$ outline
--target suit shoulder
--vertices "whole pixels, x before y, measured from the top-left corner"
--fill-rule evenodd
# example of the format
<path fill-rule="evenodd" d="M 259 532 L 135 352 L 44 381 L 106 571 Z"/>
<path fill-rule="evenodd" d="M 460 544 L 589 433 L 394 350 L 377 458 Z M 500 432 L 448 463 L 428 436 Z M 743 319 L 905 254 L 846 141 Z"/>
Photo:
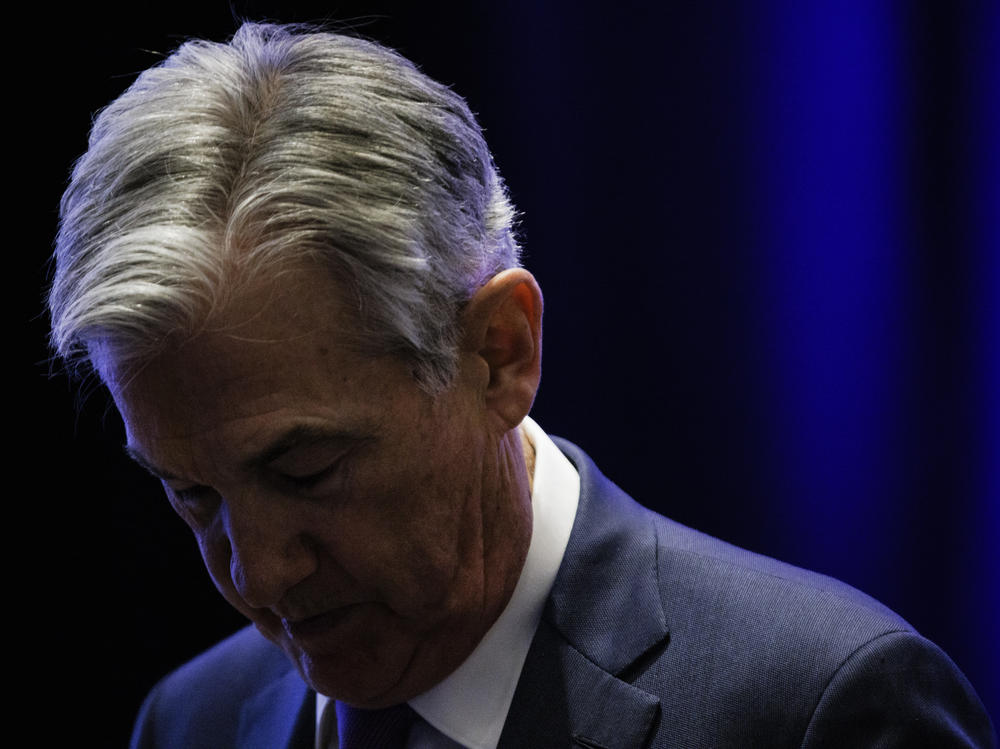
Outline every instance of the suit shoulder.
<path fill-rule="evenodd" d="M 281 677 L 293 668 L 292 664 L 276 646 L 261 635 L 251 625 L 226 638 L 169 674 L 161 681 L 157 688 L 165 692 L 186 692 L 190 695 L 190 689 L 207 690 L 223 690 L 232 694 L 244 695 L 257 689 L 262 682 L 268 682 Z"/>
<path fill-rule="evenodd" d="M 167 675 L 151 690 L 140 711 L 132 737 L 132 747 L 200 747 L 206 741 L 215 746 L 235 745 L 242 707 L 266 686 L 286 677 L 294 667 L 279 649 L 260 635 L 253 627 L 248 627 L 230 636 Z"/>
<path fill-rule="evenodd" d="M 811 747 L 860 746 L 961 746 L 960 735 L 973 739 L 972 746 L 995 747 L 991 724 L 972 686 L 947 655 L 886 606 L 843 582 L 730 545 L 651 513 L 658 541 L 661 598 L 671 639 L 662 661 L 640 680 L 663 689 L 654 673 L 684 673 L 684 684 L 703 699 L 690 706 L 694 715 L 713 718 L 720 725 L 732 725 L 734 715 L 753 715 L 739 730 L 754 745 L 776 745 L 778 735 Z"/>
<path fill-rule="evenodd" d="M 665 600 L 687 602 L 717 612 L 724 610 L 740 619 L 763 615 L 772 626 L 781 622 L 772 621 L 775 612 L 788 612 L 786 624 L 790 627 L 817 634 L 824 639 L 845 638 L 849 641 L 860 642 L 890 631 L 914 631 L 903 618 L 875 599 L 842 581 L 758 554 L 717 539 L 650 512 L 650 516 L 657 538 L 661 587 Z"/>
<path fill-rule="evenodd" d="M 928 640 L 910 632 L 891 632 L 865 643 L 848 657 L 829 681 L 812 714 L 802 745 L 808 749 L 829 749 L 846 746 L 908 747 L 912 746 L 996 748 L 996 736 L 990 719 L 972 686 L 946 654 Z"/>

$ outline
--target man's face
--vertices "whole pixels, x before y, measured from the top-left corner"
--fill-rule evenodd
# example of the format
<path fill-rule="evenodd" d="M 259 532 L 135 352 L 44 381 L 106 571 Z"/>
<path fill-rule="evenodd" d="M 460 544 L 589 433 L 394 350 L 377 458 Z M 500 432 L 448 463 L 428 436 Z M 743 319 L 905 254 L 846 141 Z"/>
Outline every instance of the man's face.
<path fill-rule="evenodd" d="M 129 452 L 162 479 L 170 503 L 194 532 L 210 575 L 223 596 L 285 650 L 314 689 L 362 705 L 390 704 L 424 691 L 452 671 L 471 650 L 505 605 L 518 575 L 530 532 L 530 506 L 520 467 L 511 465 L 518 438 L 493 426 L 482 397 L 483 367 L 465 362 L 453 388 L 433 399 L 418 388 L 404 362 L 360 354 L 344 345 L 347 320 L 322 273 L 295 275 L 278 291 L 261 287 L 237 300 L 203 332 L 133 374 L 103 371 L 126 426 Z"/>

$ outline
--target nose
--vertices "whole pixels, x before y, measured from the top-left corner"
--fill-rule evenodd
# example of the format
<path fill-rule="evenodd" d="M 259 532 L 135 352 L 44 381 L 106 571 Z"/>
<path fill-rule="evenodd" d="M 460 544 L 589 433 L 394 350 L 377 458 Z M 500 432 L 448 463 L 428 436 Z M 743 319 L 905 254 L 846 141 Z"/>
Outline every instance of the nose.
<path fill-rule="evenodd" d="M 287 501 L 272 497 L 245 497 L 225 504 L 224 522 L 230 548 L 229 571 L 235 590 L 246 604 L 257 609 L 271 608 L 278 604 L 289 590 L 315 572 L 317 565 L 316 553 L 303 519 Z"/>

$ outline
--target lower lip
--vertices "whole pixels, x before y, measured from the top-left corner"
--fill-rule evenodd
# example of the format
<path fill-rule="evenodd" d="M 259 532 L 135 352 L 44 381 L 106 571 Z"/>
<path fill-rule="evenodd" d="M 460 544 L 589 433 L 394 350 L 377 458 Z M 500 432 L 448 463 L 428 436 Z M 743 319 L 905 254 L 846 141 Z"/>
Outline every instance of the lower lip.
<path fill-rule="evenodd" d="M 281 620 L 287 635 L 293 640 L 300 643 L 306 644 L 324 639 L 337 629 L 351 614 L 359 608 L 359 604 L 339 608 L 296 622 L 291 622 L 287 620 Z"/>

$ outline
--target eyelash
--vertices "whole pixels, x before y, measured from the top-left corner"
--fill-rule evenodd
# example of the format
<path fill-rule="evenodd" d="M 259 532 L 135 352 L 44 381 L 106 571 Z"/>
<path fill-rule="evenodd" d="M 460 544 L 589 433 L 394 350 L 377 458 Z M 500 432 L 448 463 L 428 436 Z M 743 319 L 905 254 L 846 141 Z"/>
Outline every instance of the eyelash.
<path fill-rule="evenodd" d="M 341 461 L 337 460 L 321 470 L 314 473 L 303 476 L 299 476 L 281 475 L 281 480 L 298 490 L 306 491 L 314 489 L 324 481 L 337 472 L 340 468 Z"/>

